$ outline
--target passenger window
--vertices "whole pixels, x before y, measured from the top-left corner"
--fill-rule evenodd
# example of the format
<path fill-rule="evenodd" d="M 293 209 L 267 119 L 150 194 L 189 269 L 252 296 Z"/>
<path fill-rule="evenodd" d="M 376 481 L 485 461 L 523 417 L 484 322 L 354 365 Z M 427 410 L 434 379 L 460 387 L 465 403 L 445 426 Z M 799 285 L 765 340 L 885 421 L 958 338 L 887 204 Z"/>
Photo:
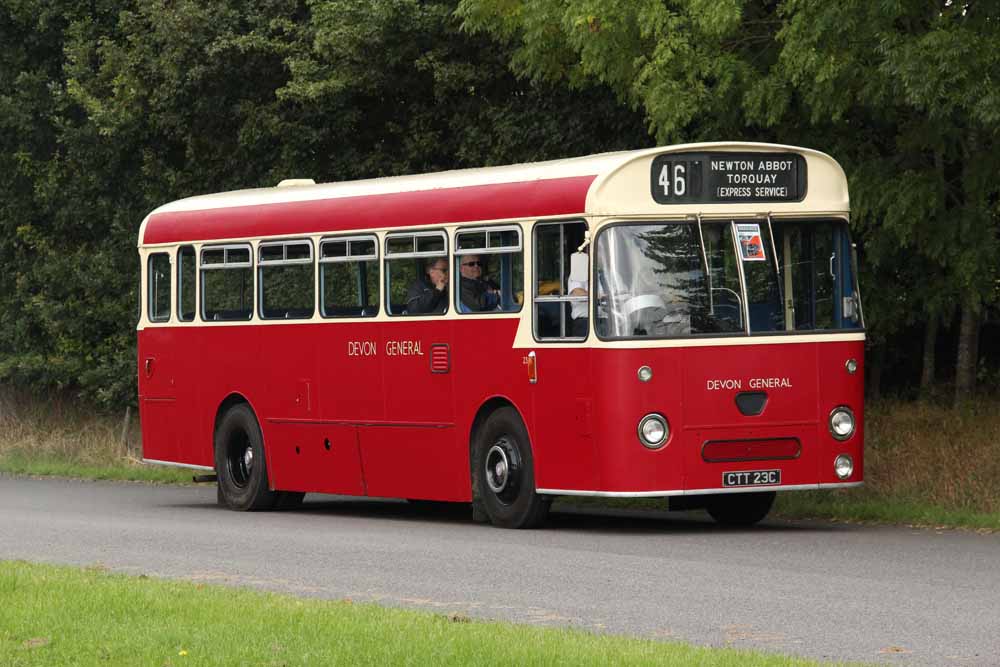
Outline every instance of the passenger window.
<path fill-rule="evenodd" d="M 148 262 L 148 312 L 149 320 L 153 322 L 165 322 L 170 320 L 171 289 L 170 280 L 170 259 L 168 253 L 155 253 L 150 255 Z"/>
<path fill-rule="evenodd" d="M 457 276 L 456 306 L 459 313 L 486 312 L 520 312 L 524 300 L 523 283 L 523 251 L 520 228 L 511 226 L 460 231 L 456 235 L 455 261 L 453 275 Z"/>
<path fill-rule="evenodd" d="M 443 231 L 391 235 L 386 238 L 385 276 L 387 288 L 387 308 L 390 315 L 415 315 L 442 314 L 447 312 L 449 286 L 450 282 L 446 236 Z"/>
<path fill-rule="evenodd" d="M 581 340 L 587 337 L 589 328 L 589 254 L 577 250 L 586 240 L 586 224 L 580 221 L 564 223 L 542 223 L 535 226 L 534 241 L 535 246 L 534 330 L 536 339 L 572 339 Z"/>
<path fill-rule="evenodd" d="M 177 283 L 178 298 L 177 305 L 177 314 L 180 321 L 190 322 L 194 320 L 196 308 L 196 278 L 195 251 L 193 246 L 183 246 L 178 250 Z"/>
<path fill-rule="evenodd" d="M 200 277 L 201 287 L 202 320 L 209 321 L 250 320 L 253 312 L 253 278 L 250 245 L 237 246 L 211 246 L 202 249 Z"/>
<path fill-rule="evenodd" d="M 306 319 L 312 317 L 315 311 L 314 268 L 311 241 L 276 242 L 262 243 L 259 247 L 259 256 L 260 314 L 263 319 Z"/>
<path fill-rule="evenodd" d="M 321 313 L 323 317 L 373 317 L 378 314 L 379 302 L 377 239 L 373 236 L 366 236 L 324 240 L 320 243 L 320 265 Z"/>

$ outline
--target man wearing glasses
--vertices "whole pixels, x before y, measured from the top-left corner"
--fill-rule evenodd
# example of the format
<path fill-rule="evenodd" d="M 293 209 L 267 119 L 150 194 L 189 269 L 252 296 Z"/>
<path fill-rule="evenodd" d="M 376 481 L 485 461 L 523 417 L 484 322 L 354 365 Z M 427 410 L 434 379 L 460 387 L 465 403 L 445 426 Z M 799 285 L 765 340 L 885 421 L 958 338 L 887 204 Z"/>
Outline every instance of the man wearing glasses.
<path fill-rule="evenodd" d="M 425 275 L 421 277 L 410 286 L 407 296 L 407 314 L 437 314 L 444 313 L 447 308 L 448 263 L 445 257 L 432 258 L 425 263 Z"/>
<path fill-rule="evenodd" d="M 460 288 L 462 312 L 477 312 L 497 310 L 500 295 L 497 286 L 490 281 L 482 279 L 483 269 L 483 263 L 479 255 L 463 255 L 458 257 L 461 277 Z"/>

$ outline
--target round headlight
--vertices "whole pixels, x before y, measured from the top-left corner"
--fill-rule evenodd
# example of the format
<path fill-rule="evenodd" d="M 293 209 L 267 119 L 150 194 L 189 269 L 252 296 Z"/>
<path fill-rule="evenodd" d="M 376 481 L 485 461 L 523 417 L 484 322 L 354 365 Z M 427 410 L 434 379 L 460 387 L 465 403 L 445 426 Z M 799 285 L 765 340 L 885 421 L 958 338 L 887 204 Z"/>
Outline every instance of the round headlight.
<path fill-rule="evenodd" d="M 830 431 L 834 438 L 841 440 L 845 440 L 849 438 L 853 435 L 855 428 L 855 421 L 853 413 L 849 408 L 842 406 L 833 410 L 830 416 L 829 423 Z"/>
<path fill-rule="evenodd" d="M 842 454 L 837 456 L 834 463 L 835 473 L 839 479 L 846 480 L 853 474 L 853 459 L 848 455 Z"/>
<path fill-rule="evenodd" d="M 848 373 L 852 375 L 856 373 L 858 367 L 856 359 L 851 358 L 845 362 L 845 367 Z"/>
<path fill-rule="evenodd" d="M 669 436 L 669 427 L 665 419 L 661 416 L 657 414 L 651 414 L 644 417 L 640 422 L 638 428 L 638 436 L 643 445 L 654 450 L 660 447 L 665 443 Z"/>
<path fill-rule="evenodd" d="M 639 368 L 637 372 L 638 379 L 642 382 L 649 382 L 652 378 L 653 374 L 651 368 L 645 365 Z"/>

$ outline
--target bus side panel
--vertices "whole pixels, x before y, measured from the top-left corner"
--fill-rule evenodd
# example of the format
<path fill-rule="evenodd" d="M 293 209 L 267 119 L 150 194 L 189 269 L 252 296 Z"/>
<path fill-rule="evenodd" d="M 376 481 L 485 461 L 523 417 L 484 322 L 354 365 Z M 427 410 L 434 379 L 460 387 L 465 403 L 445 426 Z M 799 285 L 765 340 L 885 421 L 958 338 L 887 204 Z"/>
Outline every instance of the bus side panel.
<path fill-rule="evenodd" d="M 608 349 L 595 351 L 594 392 L 600 409 L 595 412 L 600 478 L 599 490 L 616 492 L 681 490 L 684 484 L 684 448 L 681 443 L 685 423 L 682 411 L 682 363 L 689 351 L 685 349 Z M 651 413 L 658 413 L 667 419 L 671 433 L 666 445 L 658 450 L 651 450 L 642 445 L 638 438 L 638 426 L 643 417 Z M 638 380 L 638 368 L 648 365 L 654 372 L 649 383 Z"/>
<path fill-rule="evenodd" d="M 195 407 L 185 412 L 197 426 L 198 438 L 185 443 L 185 450 L 192 463 L 214 467 L 214 428 L 216 415 L 223 401 L 234 393 L 247 399 L 264 431 L 266 415 L 261 409 L 261 395 L 267 390 L 260 364 L 262 357 L 259 341 L 261 326 L 213 326 L 209 325 L 189 328 L 191 347 L 185 346 L 185 353 L 197 360 L 191 382 L 195 390 Z M 265 453 L 269 453 L 265 437 Z"/>
<path fill-rule="evenodd" d="M 364 495 L 365 491 L 361 473 L 361 465 L 356 426 L 339 424 L 294 424 L 269 422 L 265 430 L 265 440 L 268 445 L 268 457 L 270 464 L 270 482 L 278 490 L 311 492 L 350 495 Z"/>
<path fill-rule="evenodd" d="M 520 415 L 531 435 L 532 430 L 531 391 L 534 387 L 529 382 L 526 360 L 527 350 L 512 348 L 518 325 L 519 319 L 479 318 L 468 317 L 455 322 L 451 353 L 451 371 L 454 375 L 455 392 L 456 435 L 458 439 L 464 471 L 462 475 L 463 501 L 471 500 L 471 476 L 470 465 L 472 426 L 477 412 L 491 398 L 500 398 L 511 403 Z M 532 437 L 532 444 L 537 451 L 537 444 Z"/>
<path fill-rule="evenodd" d="M 834 460 L 838 454 L 850 454 L 854 463 L 854 472 L 848 482 L 859 482 L 864 480 L 864 340 L 821 344 L 818 351 L 819 361 L 819 408 L 820 422 L 817 429 L 818 440 L 822 443 L 819 476 L 819 483 L 839 483 L 845 481 L 838 478 L 834 471 Z M 830 413 L 838 406 L 846 406 L 853 411 L 856 422 L 856 432 L 847 440 L 842 442 L 834 439 L 830 433 L 828 421 Z M 853 358 L 857 363 L 857 370 L 853 375 L 846 372 L 846 362 Z"/>
<path fill-rule="evenodd" d="M 433 345 L 451 345 L 453 321 L 440 319 L 408 320 L 401 318 L 382 323 L 382 368 L 386 421 L 360 424 L 359 433 L 363 468 L 368 495 L 437 500 L 467 500 L 468 474 L 467 458 L 457 434 L 453 393 L 453 373 L 433 371 L 431 350 Z"/>
<path fill-rule="evenodd" d="M 257 406 L 264 434 L 271 484 L 275 489 L 360 495 L 364 493 L 355 427 L 351 425 L 322 423 L 317 376 L 318 357 L 325 351 L 340 352 L 343 346 L 324 346 L 324 335 L 333 329 L 326 324 L 296 324 L 281 324 L 259 327 L 259 346 L 264 353 L 257 363 L 258 381 L 263 383 L 258 394 Z M 347 385 L 343 378 L 334 377 L 329 380 L 332 390 L 339 384 Z"/>
<path fill-rule="evenodd" d="M 175 352 L 180 337 L 175 329 L 164 327 L 149 327 L 138 332 L 138 375 L 139 405 L 142 439 L 142 456 L 147 459 L 179 463 L 185 462 L 179 448 L 176 371 L 174 364 Z"/>
<path fill-rule="evenodd" d="M 341 322 L 333 320 L 316 325 L 311 345 L 316 351 L 317 374 L 316 393 L 320 418 L 327 421 L 350 422 L 381 422 L 386 420 L 382 372 L 385 350 L 382 338 L 382 324 L 375 322 Z"/>
<path fill-rule="evenodd" d="M 583 347 L 556 348 L 539 345 L 535 349 L 538 382 L 532 386 L 532 417 L 529 426 L 534 457 L 537 489 L 591 490 L 598 487 L 600 480 L 597 470 L 594 435 L 594 414 L 599 411 L 594 403 L 591 363 L 592 349 Z"/>

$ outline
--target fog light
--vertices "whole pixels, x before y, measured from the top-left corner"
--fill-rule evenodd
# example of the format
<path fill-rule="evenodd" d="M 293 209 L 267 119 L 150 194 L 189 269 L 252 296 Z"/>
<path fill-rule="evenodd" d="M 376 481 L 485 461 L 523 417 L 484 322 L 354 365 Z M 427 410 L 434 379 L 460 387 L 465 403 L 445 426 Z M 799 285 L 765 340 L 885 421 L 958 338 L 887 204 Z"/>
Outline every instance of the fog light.
<path fill-rule="evenodd" d="M 657 449 L 663 446 L 669 436 L 669 427 L 665 418 L 657 414 L 649 414 L 640 421 L 638 428 L 638 436 L 643 445 L 651 449 Z"/>
<path fill-rule="evenodd" d="M 638 374 L 638 379 L 642 382 L 649 382 L 652 378 L 653 374 L 650 367 L 644 365 L 638 369 L 637 376 Z"/>
<path fill-rule="evenodd" d="M 834 409 L 831 414 L 829 420 L 829 425 L 830 431 L 834 438 L 840 440 L 846 440 L 853 435 L 855 428 L 855 421 L 853 413 L 849 408 L 842 406 Z"/>
<path fill-rule="evenodd" d="M 852 358 L 845 363 L 845 367 L 848 373 L 852 375 L 856 373 L 857 369 L 857 361 Z"/>
<path fill-rule="evenodd" d="M 853 473 L 853 462 L 851 456 L 842 453 L 841 455 L 837 456 L 834 463 L 835 472 L 838 478 L 845 480 L 849 478 Z"/>

